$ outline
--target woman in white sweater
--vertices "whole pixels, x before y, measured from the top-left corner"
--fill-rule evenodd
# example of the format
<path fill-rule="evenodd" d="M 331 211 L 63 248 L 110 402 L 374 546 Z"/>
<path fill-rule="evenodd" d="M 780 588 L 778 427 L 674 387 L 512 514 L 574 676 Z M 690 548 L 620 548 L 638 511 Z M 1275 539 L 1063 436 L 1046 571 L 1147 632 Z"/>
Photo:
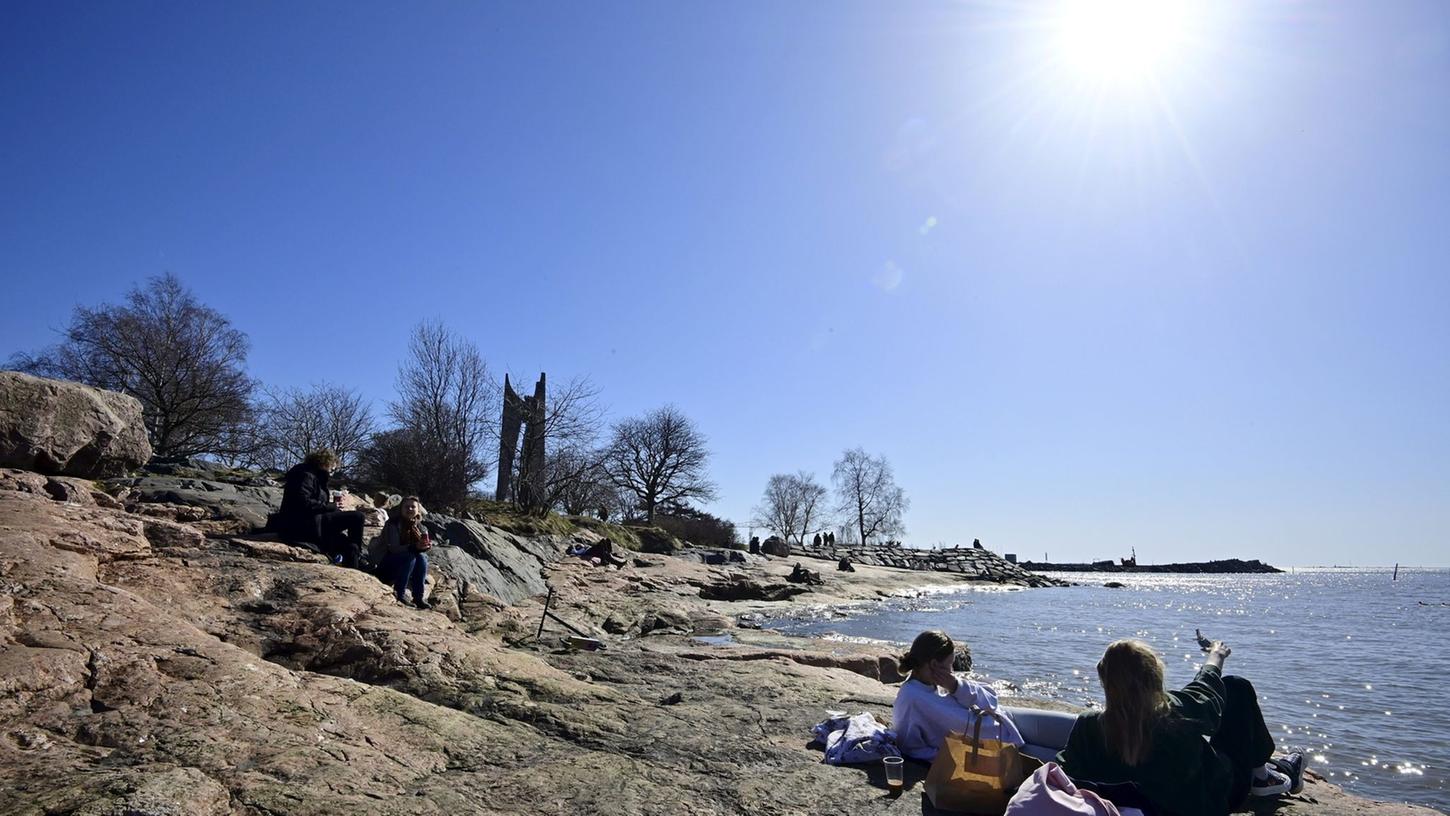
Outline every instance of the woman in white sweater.
<path fill-rule="evenodd" d="M 899 659 L 900 671 L 911 673 L 898 692 L 893 709 L 893 727 L 899 748 L 905 756 L 927 762 L 934 760 L 948 732 L 971 733 L 978 715 L 971 708 L 994 712 L 984 719 L 981 734 L 1021 747 L 1025 753 L 1049 758 L 1065 744 L 1075 718 L 1071 714 L 1025 709 L 999 710 L 996 691 L 970 679 L 966 674 L 952 672 L 956 644 L 942 631 L 926 631 L 917 636 L 908 652 Z"/>

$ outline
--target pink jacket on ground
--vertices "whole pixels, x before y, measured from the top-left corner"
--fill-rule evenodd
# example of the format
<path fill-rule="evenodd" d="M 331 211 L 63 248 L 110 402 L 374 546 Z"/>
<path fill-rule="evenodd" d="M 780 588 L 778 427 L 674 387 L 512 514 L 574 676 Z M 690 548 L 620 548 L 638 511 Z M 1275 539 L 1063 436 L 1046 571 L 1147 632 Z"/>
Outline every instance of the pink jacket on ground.
<path fill-rule="evenodd" d="M 1142 812 L 1134 808 L 1125 808 L 1120 811 L 1115 805 L 1091 791 L 1079 790 L 1065 772 L 1054 762 L 1047 762 L 1023 782 L 1008 804 L 1004 816 L 1142 816 Z"/>

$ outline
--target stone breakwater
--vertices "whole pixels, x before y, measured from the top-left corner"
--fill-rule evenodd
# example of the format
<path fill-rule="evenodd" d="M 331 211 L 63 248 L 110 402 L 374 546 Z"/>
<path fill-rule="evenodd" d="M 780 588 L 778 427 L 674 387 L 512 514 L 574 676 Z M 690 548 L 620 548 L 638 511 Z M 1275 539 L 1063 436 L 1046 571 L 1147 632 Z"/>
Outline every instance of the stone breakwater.
<path fill-rule="evenodd" d="M 1284 571 L 1257 560 L 1226 559 L 1213 561 L 1142 565 L 1111 562 L 1074 563 L 1053 563 L 1023 562 L 1022 567 L 1036 571 L 1124 573 L 1177 573 L 1228 574 L 1272 574 Z"/>
<path fill-rule="evenodd" d="M 974 547 L 939 548 L 928 550 L 908 548 L 896 543 L 867 546 L 835 546 L 791 545 L 791 555 L 836 561 L 848 556 L 853 563 L 925 571 L 954 573 L 970 579 L 1033 587 L 1064 586 L 1065 582 L 1035 573 L 1009 561 L 992 551 Z"/>

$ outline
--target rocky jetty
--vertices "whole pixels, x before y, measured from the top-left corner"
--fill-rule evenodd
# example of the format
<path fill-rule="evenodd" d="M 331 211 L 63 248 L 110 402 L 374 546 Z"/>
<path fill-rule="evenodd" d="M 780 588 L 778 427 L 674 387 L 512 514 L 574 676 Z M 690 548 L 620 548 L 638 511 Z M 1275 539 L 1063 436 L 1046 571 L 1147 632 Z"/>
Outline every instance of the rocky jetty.
<path fill-rule="evenodd" d="M 1149 573 L 1257 574 L 1272 574 L 1284 571 L 1257 560 L 1224 559 L 1211 561 L 1162 564 L 1142 564 L 1105 561 L 1086 563 L 1065 563 L 1023 562 L 1021 566 L 1034 571 L 1055 572 Z"/>
<path fill-rule="evenodd" d="M 961 547 L 926 549 L 907 548 L 895 542 L 886 544 L 863 546 L 837 545 L 791 545 L 790 551 L 792 555 L 835 561 L 848 556 L 853 563 L 926 571 L 950 572 L 978 580 L 1031 587 L 1063 586 L 1064 582 L 1034 573 L 1023 566 L 1008 561 L 996 553 L 979 547 Z"/>

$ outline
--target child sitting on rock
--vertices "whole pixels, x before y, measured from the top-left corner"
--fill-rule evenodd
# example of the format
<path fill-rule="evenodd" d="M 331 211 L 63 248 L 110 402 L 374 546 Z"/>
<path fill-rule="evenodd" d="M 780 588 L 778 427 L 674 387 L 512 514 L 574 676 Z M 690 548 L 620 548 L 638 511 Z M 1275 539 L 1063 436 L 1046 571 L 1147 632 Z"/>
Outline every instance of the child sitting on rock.
<path fill-rule="evenodd" d="M 397 515 L 389 519 L 383 528 L 382 539 L 386 554 L 383 565 L 383 574 L 391 576 L 395 597 L 399 603 L 405 603 L 404 589 L 411 589 L 414 606 L 420 609 L 431 609 L 431 604 L 425 599 L 428 564 L 427 552 L 432 548 L 430 536 L 421 524 L 425 510 L 416 496 L 408 496 L 399 504 Z"/>

